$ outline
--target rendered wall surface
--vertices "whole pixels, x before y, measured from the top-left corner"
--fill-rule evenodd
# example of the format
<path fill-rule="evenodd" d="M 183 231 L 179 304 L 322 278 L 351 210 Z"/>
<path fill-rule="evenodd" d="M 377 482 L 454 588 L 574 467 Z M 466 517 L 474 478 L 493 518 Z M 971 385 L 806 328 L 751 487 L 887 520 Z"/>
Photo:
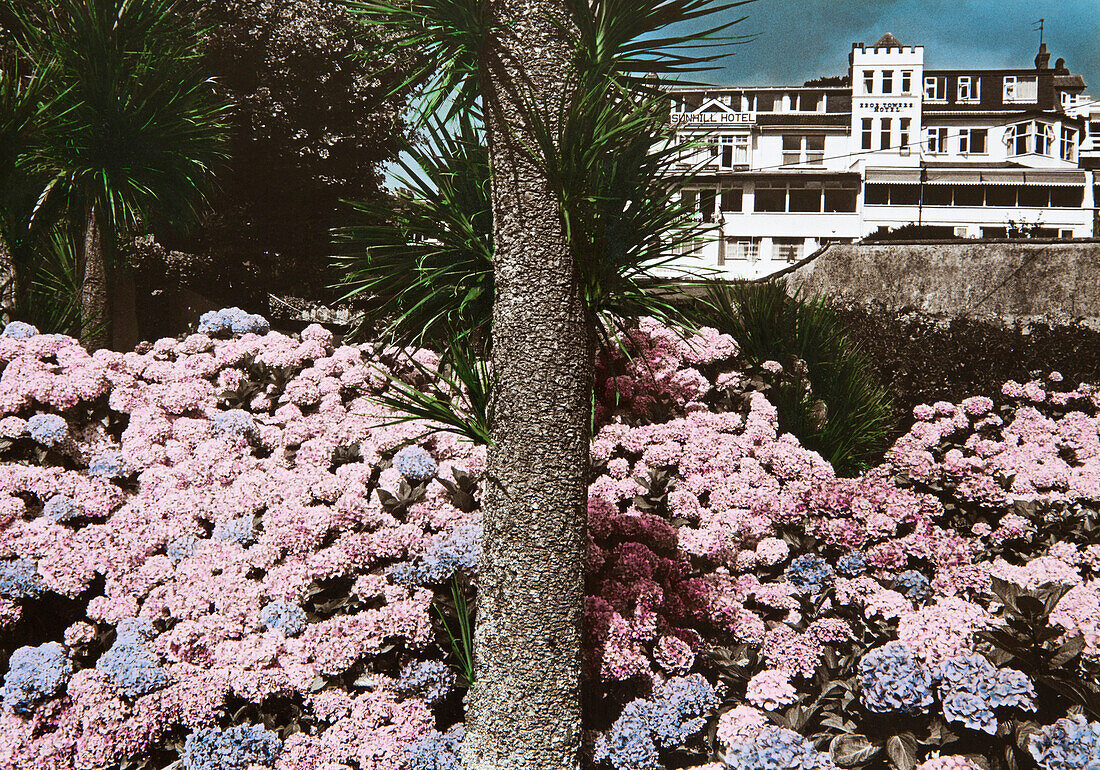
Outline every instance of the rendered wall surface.
<path fill-rule="evenodd" d="M 995 320 L 1012 326 L 1033 323 L 1062 324 L 1078 321 L 1100 330 L 1100 240 L 1077 242 L 1001 242 L 924 244 L 835 244 L 785 276 L 790 288 L 800 287 L 811 296 L 827 296 L 843 304 L 884 308 L 897 311 L 910 310 L 932 317 Z"/>

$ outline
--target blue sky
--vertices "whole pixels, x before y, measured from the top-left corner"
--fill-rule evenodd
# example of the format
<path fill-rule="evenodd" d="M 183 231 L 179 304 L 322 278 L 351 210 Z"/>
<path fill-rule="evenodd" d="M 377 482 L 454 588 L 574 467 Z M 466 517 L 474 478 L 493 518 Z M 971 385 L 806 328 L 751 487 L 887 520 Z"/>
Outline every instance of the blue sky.
<path fill-rule="evenodd" d="M 1100 0 L 757 0 L 736 10 L 749 18 L 732 28 L 737 34 L 754 33 L 757 38 L 735 48 L 735 53 L 723 61 L 724 68 L 699 78 L 720 85 L 797 85 L 815 76 L 845 74 L 852 42 L 874 43 L 886 31 L 892 32 L 903 44 L 925 45 L 925 65 L 932 68 L 960 68 L 970 66 L 987 68 L 1032 67 L 1040 38 L 1032 23 L 1041 17 L 1046 19 L 1044 39 L 1051 54 L 1051 65 L 1062 56 L 1073 74 L 1081 74 L 1089 85 L 1087 92 L 1100 99 Z"/>

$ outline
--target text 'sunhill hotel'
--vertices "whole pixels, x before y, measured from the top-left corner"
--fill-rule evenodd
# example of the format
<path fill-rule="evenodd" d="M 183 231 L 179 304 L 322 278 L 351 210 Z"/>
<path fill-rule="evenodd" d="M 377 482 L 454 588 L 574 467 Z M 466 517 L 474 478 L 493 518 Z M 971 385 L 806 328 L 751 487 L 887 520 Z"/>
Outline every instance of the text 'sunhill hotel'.
<path fill-rule="evenodd" d="M 800 87 L 673 88 L 671 120 L 679 138 L 700 140 L 696 151 L 681 158 L 683 166 L 701 169 L 685 195 L 703 220 L 717 225 L 713 238 L 702 240 L 684 255 L 684 265 L 713 267 L 730 276 L 756 277 L 774 272 L 828 242 L 855 240 L 879 230 L 914 223 L 946 236 L 999 237 L 1021 230 L 1047 237 L 1089 237 L 1095 234 L 1100 162 L 1100 105 L 1083 93 L 1087 84 L 1059 59 L 1052 67 L 1044 44 L 1030 69 L 925 69 L 923 47 L 904 45 L 888 33 L 872 46 L 853 44 L 847 78 L 822 79 Z"/>

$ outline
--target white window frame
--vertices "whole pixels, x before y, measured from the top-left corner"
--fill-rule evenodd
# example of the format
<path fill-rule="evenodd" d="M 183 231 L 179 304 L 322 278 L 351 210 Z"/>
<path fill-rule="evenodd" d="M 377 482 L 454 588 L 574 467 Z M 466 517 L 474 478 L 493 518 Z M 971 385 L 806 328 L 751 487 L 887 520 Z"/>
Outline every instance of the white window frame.
<path fill-rule="evenodd" d="M 947 127 L 929 127 L 925 129 L 927 153 L 932 154 L 946 154 L 948 151 L 947 142 L 949 135 Z"/>
<path fill-rule="evenodd" d="M 1038 98 L 1037 78 L 1022 78 L 1005 75 L 1003 86 L 1003 102 L 1008 103 L 1036 103 Z M 1035 92 L 1031 94 L 1022 94 L 1026 90 Z"/>
<path fill-rule="evenodd" d="M 959 76 L 957 86 L 957 101 L 962 102 L 976 102 L 980 100 L 980 78 L 973 78 L 970 76 Z"/>
<path fill-rule="evenodd" d="M 862 118 L 861 131 L 861 151 L 870 151 L 873 147 L 873 118 Z"/>
<path fill-rule="evenodd" d="M 913 72 L 910 70 L 901 70 L 901 94 L 906 95 L 911 94 L 912 90 L 912 78 Z"/>
<path fill-rule="evenodd" d="M 1076 160 L 1076 146 L 1077 144 L 1076 137 L 1077 131 L 1067 126 L 1061 126 L 1061 132 L 1059 153 L 1060 159 L 1072 162 Z"/>
<path fill-rule="evenodd" d="M 911 123 L 912 119 L 907 117 L 903 117 L 899 119 L 899 145 L 898 149 L 901 154 L 908 154 L 910 149 L 909 146 L 910 141 Z"/>
<path fill-rule="evenodd" d="M 894 70 L 883 70 L 881 74 L 881 93 L 886 94 L 893 94 L 893 86 Z"/>
<path fill-rule="evenodd" d="M 960 154 L 969 155 L 988 155 L 988 129 L 982 128 L 962 128 L 959 133 L 959 150 Z M 979 150 L 974 149 L 974 144 L 973 140 L 976 132 L 982 132 L 984 135 L 983 149 Z"/>
<path fill-rule="evenodd" d="M 874 93 L 874 83 L 875 79 L 874 74 L 874 70 L 863 70 L 864 95 L 870 95 Z"/>
<path fill-rule="evenodd" d="M 893 143 L 892 139 L 893 133 L 893 122 L 892 118 L 881 118 L 879 128 L 880 151 L 890 151 L 893 147 Z"/>
<path fill-rule="evenodd" d="M 926 76 L 924 79 L 924 96 L 925 100 L 938 102 L 946 100 L 946 77 L 938 76 Z"/>

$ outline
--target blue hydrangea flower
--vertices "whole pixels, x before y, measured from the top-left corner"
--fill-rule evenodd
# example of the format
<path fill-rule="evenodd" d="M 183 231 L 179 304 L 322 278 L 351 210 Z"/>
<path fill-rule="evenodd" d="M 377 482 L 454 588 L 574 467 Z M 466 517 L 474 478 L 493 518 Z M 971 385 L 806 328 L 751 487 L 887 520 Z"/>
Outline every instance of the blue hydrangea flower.
<path fill-rule="evenodd" d="M 806 554 L 793 560 L 786 571 L 787 580 L 803 592 L 814 595 L 822 592 L 834 576 L 833 570 L 823 558 L 813 554 Z"/>
<path fill-rule="evenodd" d="M 24 339 L 38 335 L 39 331 L 34 325 L 20 321 L 12 321 L 6 325 L 1 335 L 15 339 Z"/>
<path fill-rule="evenodd" d="M 114 449 L 108 449 L 95 457 L 90 464 L 88 472 L 90 476 L 110 480 L 123 479 L 130 474 L 128 466 L 121 452 Z"/>
<path fill-rule="evenodd" d="M 482 528 L 480 516 L 476 514 L 452 528 L 433 535 L 420 560 L 415 569 L 414 582 L 427 584 L 444 582 L 457 571 L 475 574 L 480 556 L 480 543 Z"/>
<path fill-rule="evenodd" d="M 64 418 L 58 415 L 50 414 L 35 414 L 27 420 L 27 429 L 35 441 L 47 447 L 52 447 L 62 443 L 68 438 L 69 434 L 68 426 Z"/>
<path fill-rule="evenodd" d="M 929 580 L 921 573 L 915 570 L 908 570 L 899 574 L 894 581 L 894 589 L 914 602 L 925 601 L 931 594 L 931 588 Z"/>
<path fill-rule="evenodd" d="M 997 674 L 997 678 L 992 688 L 992 694 L 998 706 L 1011 707 L 1016 707 L 1033 712 L 1037 709 L 1035 702 L 1036 694 L 1033 684 L 1027 675 L 1022 672 L 1012 669 L 1000 669 Z"/>
<path fill-rule="evenodd" d="M 427 451 L 417 446 L 409 446 L 396 453 L 393 458 L 393 466 L 409 481 L 415 484 L 425 482 L 435 477 L 438 470 L 437 464 Z"/>
<path fill-rule="evenodd" d="M 4 675 L 3 704 L 17 713 L 29 714 L 38 702 L 56 695 L 68 681 L 74 669 L 63 646 L 56 642 L 50 642 L 37 647 L 20 647 L 11 654 L 8 666 L 8 672 Z"/>
<path fill-rule="evenodd" d="M 121 618 L 115 626 L 116 638 L 116 644 L 128 644 L 141 643 L 156 636 L 156 631 L 151 620 L 144 617 Z"/>
<path fill-rule="evenodd" d="M 980 695 L 959 690 L 948 691 L 942 698 L 943 714 L 947 722 L 958 722 L 970 729 L 981 730 L 991 735 L 995 734 L 997 730 L 997 721 L 988 700 Z"/>
<path fill-rule="evenodd" d="M 261 612 L 261 620 L 268 629 L 280 630 L 287 636 L 295 636 L 304 631 L 307 624 L 307 617 L 305 611 L 298 605 L 282 600 L 276 600 L 266 605 Z"/>
<path fill-rule="evenodd" d="M 71 521 L 80 517 L 84 512 L 72 498 L 62 494 L 58 494 L 51 497 L 46 503 L 43 510 L 43 515 L 56 523 L 63 523 Z"/>
<path fill-rule="evenodd" d="M 105 674 L 119 692 L 129 698 L 134 699 L 167 686 L 170 680 L 168 675 L 161 666 L 158 657 L 148 645 L 131 637 L 117 639 L 112 647 L 99 658 L 96 668 Z"/>
<path fill-rule="evenodd" d="M 1091 763 L 1100 762 L 1100 723 L 1088 722 L 1082 714 L 1057 720 L 1054 724 L 1043 728 L 1040 732 L 1030 737 L 1028 748 L 1031 755 L 1043 770 L 1077 770 L 1088 767 Z"/>
<path fill-rule="evenodd" d="M 864 554 L 859 551 L 853 551 L 839 558 L 836 565 L 836 571 L 840 574 L 847 577 L 855 577 L 863 574 L 866 569 Z"/>
<path fill-rule="evenodd" d="M 257 432 L 257 427 L 253 416 L 244 410 L 238 408 L 219 413 L 214 420 L 214 428 L 217 433 L 232 440 L 239 439 L 247 440 L 255 436 Z"/>
<path fill-rule="evenodd" d="M 651 699 L 637 699 L 627 704 L 620 716 L 608 731 L 599 738 L 596 745 L 596 761 L 608 760 L 616 770 L 657 770 L 660 766 L 658 762 L 658 746 L 670 748 L 682 745 L 706 727 L 706 716 L 718 706 L 719 699 L 713 687 L 699 673 L 684 677 L 676 677 L 656 686 Z"/>
<path fill-rule="evenodd" d="M 191 556 L 198 544 L 199 538 L 194 535 L 188 534 L 172 540 L 166 546 L 166 553 L 172 561 L 178 562 Z"/>
<path fill-rule="evenodd" d="M 435 660 L 411 662 L 403 667 L 400 678 L 396 681 L 395 690 L 402 695 L 416 695 L 433 705 L 442 701 L 455 689 L 457 677 L 451 667 L 441 661 Z"/>
<path fill-rule="evenodd" d="M 258 334 L 265 334 L 271 329 L 268 321 L 260 315 L 250 314 L 236 306 L 220 310 L 204 313 L 200 318 L 198 326 L 198 332 L 208 334 L 212 336 L 253 333 Z"/>
<path fill-rule="evenodd" d="M 795 731 L 780 727 L 768 727 L 760 731 L 749 740 L 739 742 L 729 747 L 722 758 L 727 767 L 740 770 L 836 770 L 836 766 L 827 754 L 816 750 L 812 743 Z"/>
<path fill-rule="evenodd" d="M 38 599 L 46 590 L 45 581 L 37 570 L 37 562 L 25 559 L 16 559 L 12 560 L 0 560 L 0 596 L 11 600 Z"/>
<path fill-rule="evenodd" d="M 208 728 L 196 730 L 187 736 L 180 756 L 185 770 L 245 770 L 251 764 L 273 766 L 282 749 L 282 742 L 276 733 L 259 725 L 239 725 L 228 729 Z"/>
<path fill-rule="evenodd" d="M 903 643 L 894 641 L 868 652 L 860 662 L 857 678 L 865 707 L 871 711 L 881 713 L 900 711 L 906 713 L 926 713 L 933 701 L 933 676 L 908 649 Z"/>
<path fill-rule="evenodd" d="M 392 580 L 395 584 L 408 587 L 416 584 L 419 575 L 419 571 L 411 562 L 405 561 L 393 563 L 389 570 L 389 574 Z"/>
<path fill-rule="evenodd" d="M 406 748 L 405 760 L 408 770 L 462 770 L 459 753 L 464 734 L 464 725 L 460 723 L 452 726 L 444 734 L 433 729 L 428 735 Z"/>
<path fill-rule="evenodd" d="M 253 514 L 246 514 L 239 517 L 217 523 L 212 533 L 212 538 L 217 541 L 230 542 L 246 547 L 254 543 L 257 538 Z"/>

